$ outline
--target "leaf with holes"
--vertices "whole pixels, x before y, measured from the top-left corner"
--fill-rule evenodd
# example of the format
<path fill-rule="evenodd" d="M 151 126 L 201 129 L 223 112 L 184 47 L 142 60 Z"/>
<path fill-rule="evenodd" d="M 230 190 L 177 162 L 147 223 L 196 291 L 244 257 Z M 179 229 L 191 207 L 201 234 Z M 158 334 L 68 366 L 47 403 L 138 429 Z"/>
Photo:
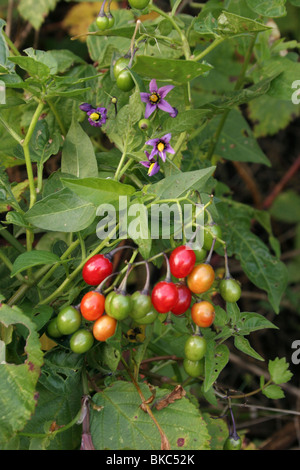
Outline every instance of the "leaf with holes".
<path fill-rule="evenodd" d="M 214 341 L 209 341 L 207 345 L 207 351 L 205 357 L 205 372 L 204 391 L 207 392 L 216 380 L 221 372 L 227 364 L 229 360 L 229 349 L 225 344 L 221 344 L 217 345 Z"/>
<path fill-rule="evenodd" d="M 93 400 L 96 406 L 91 408 L 91 416 L 90 427 L 93 443 L 97 450 L 119 450 L 123 449 L 140 450 L 155 450 L 160 449 L 161 437 L 158 429 L 148 414 L 141 410 L 141 397 L 132 383 L 119 381 L 114 383 L 109 387 L 94 395 Z M 197 407 L 184 397 L 159 411 L 153 408 L 153 413 L 161 428 L 168 438 L 172 450 L 208 450 L 210 437 L 204 420 Z M 138 383 L 146 401 L 152 394 L 146 384 Z M 166 390 L 156 389 L 156 400 L 166 396 Z"/>

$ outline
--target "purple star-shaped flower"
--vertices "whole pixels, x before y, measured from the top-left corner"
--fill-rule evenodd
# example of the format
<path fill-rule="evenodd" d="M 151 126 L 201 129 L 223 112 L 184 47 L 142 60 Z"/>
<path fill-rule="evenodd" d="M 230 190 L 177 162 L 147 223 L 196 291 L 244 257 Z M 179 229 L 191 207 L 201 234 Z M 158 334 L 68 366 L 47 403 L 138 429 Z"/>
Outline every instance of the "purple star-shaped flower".
<path fill-rule="evenodd" d="M 82 111 L 86 112 L 88 119 L 89 122 L 92 126 L 99 127 L 106 123 L 107 117 L 107 109 L 103 107 L 98 107 L 94 108 L 93 106 L 88 103 L 84 103 L 79 106 Z"/>
<path fill-rule="evenodd" d="M 149 153 L 146 150 L 145 152 L 146 156 L 148 160 L 146 161 L 141 161 L 140 163 L 147 168 L 148 168 L 148 176 L 152 176 L 160 171 L 160 167 L 157 161 L 154 157 L 151 157 Z"/>
<path fill-rule="evenodd" d="M 155 79 L 151 79 L 149 86 L 150 93 L 140 92 L 141 100 L 146 103 L 145 117 L 146 119 L 158 108 L 166 112 L 170 113 L 174 113 L 174 108 L 164 99 L 167 94 L 175 87 L 171 85 L 167 85 L 162 87 L 158 89 Z"/>
<path fill-rule="evenodd" d="M 92 126 L 99 127 L 106 123 L 107 115 L 107 109 L 102 107 L 97 107 L 97 108 L 89 110 L 87 113 L 89 122 Z"/>
<path fill-rule="evenodd" d="M 147 145 L 149 145 L 153 146 L 151 153 L 149 158 L 153 158 L 154 156 L 158 154 L 161 159 L 162 159 L 164 163 L 166 160 L 166 154 L 167 152 L 173 154 L 175 153 L 175 151 L 171 146 L 169 143 L 172 137 L 170 133 L 168 133 L 162 137 L 155 139 L 151 139 L 146 142 Z"/>

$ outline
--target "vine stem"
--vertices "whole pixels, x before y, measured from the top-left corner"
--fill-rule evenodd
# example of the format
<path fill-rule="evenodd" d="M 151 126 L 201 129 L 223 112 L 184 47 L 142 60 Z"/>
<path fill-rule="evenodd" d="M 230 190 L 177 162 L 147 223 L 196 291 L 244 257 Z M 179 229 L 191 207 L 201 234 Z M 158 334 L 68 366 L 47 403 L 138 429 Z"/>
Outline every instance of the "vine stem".
<path fill-rule="evenodd" d="M 21 56 L 21 54 L 15 46 L 9 37 L 6 33 L 6 32 L 2 30 L 2 33 L 5 40 L 10 49 L 11 49 L 12 53 L 16 56 Z"/>
<path fill-rule="evenodd" d="M 71 273 L 69 277 L 65 279 L 63 283 L 51 294 L 45 299 L 44 299 L 37 305 L 41 305 L 48 304 L 54 300 L 60 295 L 62 294 L 65 288 L 69 286 L 69 285 L 76 277 L 81 271 L 86 261 L 96 254 L 98 254 L 106 245 L 109 241 L 111 237 L 115 234 L 119 226 L 119 223 L 104 240 L 97 247 L 87 258 L 81 261 L 81 262 L 75 270 Z"/>
<path fill-rule="evenodd" d="M 66 136 L 66 130 L 58 112 L 57 111 L 51 99 L 47 99 L 48 106 L 49 106 L 58 124 L 60 129 L 63 136 Z"/>
<path fill-rule="evenodd" d="M 160 434 L 161 438 L 161 450 L 170 450 L 170 445 L 168 440 L 167 437 L 153 414 L 152 410 L 146 402 L 146 400 L 138 384 L 123 357 L 121 357 L 121 361 L 125 368 L 142 401 L 143 407 L 143 408 L 147 413 L 150 417 L 156 426 Z"/>
<path fill-rule="evenodd" d="M 191 57 L 191 60 L 195 61 L 199 61 L 200 60 L 204 57 L 225 40 L 225 38 L 217 38 L 203 51 L 197 55 L 193 57 Z"/>
<path fill-rule="evenodd" d="M 247 51 L 241 72 L 234 88 L 235 92 L 236 91 L 240 90 L 243 84 L 245 77 L 246 72 L 249 64 L 255 43 L 257 35 L 258 34 L 254 34 L 250 44 Z M 209 160 L 212 158 L 220 136 L 226 121 L 231 109 L 227 109 L 223 114 L 214 137 L 214 138 L 208 151 L 207 158 Z"/>
<path fill-rule="evenodd" d="M 220 393 L 215 390 L 215 393 L 221 398 L 229 400 L 236 399 L 242 399 L 247 398 L 261 392 L 264 389 L 272 383 L 272 382 L 271 378 L 270 380 L 266 382 L 263 386 L 256 389 L 251 392 L 245 394 L 229 395 L 224 395 Z"/>
<path fill-rule="evenodd" d="M 34 181 L 32 165 L 30 155 L 29 148 L 29 144 L 35 128 L 44 106 L 44 102 L 40 101 L 37 107 L 32 119 L 25 138 L 22 144 L 23 149 L 24 153 L 27 173 L 29 183 L 30 195 L 30 199 L 29 210 L 33 206 L 36 201 L 36 193 Z"/>
<path fill-rule="evenodd" d="M 124 142 L 124 147 L 122 155 L 119 163 L 114 176 L 114 180 L 118 181 L 120 177 L 120 173 L 126 157 L 127 150 L 128 136 L 129 135 L 127 132 L 125 143 Z"/>

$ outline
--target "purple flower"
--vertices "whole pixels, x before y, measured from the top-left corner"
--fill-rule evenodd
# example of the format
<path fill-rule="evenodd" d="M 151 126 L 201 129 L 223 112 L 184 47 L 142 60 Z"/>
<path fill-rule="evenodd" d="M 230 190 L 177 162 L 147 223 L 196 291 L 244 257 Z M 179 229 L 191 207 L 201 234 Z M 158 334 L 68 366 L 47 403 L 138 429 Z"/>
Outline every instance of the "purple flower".
<path fill-rule="evenodd" d="M 86 112 L 90 111 L 93 107 L 93 106 L 87 103 L 84 103 L 79 106 L 82 111 Z"/>
<path fill-rule="evenodd" d="M 149 89 L 150 93 L 140 93 L 141 100 L 146 103 L 145 118 L 147 118 L 158 108 L 166 112 L 170 113 L 174 113 L 174 108 L 164 99 L 167 94 L 175 87 L 171 85 L 167 85 L 162 87 L 158 89 L 155 79 L 152 79 L 149 85 Z"/>
<path fill-rule="evenodd" d="M 146 150 L 145 153 L 147 157 L 148 160 L 146 161 L 141 161 L 140 163 L 144 166 L 148 168 L 148 176 L 152 176 L 160 171 L 160 167 L 157 161 L 154 157 L 151 157 L 149 153 Z"/>
<path fill-rule="evenodd" d="M 149 145 L 153 146 L 149 159 L 154 157 L 154 156 L 158 154 L 162 159 L 164 163 L 166 160 L 166 154 L 167 152 L 173 154 L 175 153 L 175 150 L 171 147 L 169 143 L 171 138 L 171 134 L 169 133 L 160 138 L 155 139 L 151 139 L 145 143 Z"/>
<path fill-rule="evenodd" d="M 95 108 L 91 105 L 87 103 L 84 103 L 79 106 L 82 111 L 86 112 L 88 119 L 89 122 L 92 126 L 99 127 L 106 123 L 107 117 L 107 109 L 103 107 L 97 107 Z"/>
<path fill-rule="evenodd" d="M 177 107 L 176 109 L 174 106 L 173 111 L 172 113 L 169 113 L 170 117 L 175 118 L 177 116 L 178 112 Z"/>
<path fill-rule="evenodd" d="M 89 123 L 93 126 L 97 127 L 101 127 L 102 125 L 106 123 L 107 115 L 107 109 L 103 107 L 98 107 L 94 109 L 91 109 L 87 112 L 88 118 Z"/>

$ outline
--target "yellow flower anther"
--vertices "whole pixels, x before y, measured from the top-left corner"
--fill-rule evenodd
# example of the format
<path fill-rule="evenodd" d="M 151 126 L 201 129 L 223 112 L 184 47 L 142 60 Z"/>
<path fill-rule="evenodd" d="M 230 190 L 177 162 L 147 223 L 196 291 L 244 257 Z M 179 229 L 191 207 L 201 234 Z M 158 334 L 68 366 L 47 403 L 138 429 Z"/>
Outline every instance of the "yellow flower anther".
<path fill-rule="evenodd" d="M 159 142 L 157 146 L 157 148 L 159 152 L 163 152 L 163 151 L 165 148 L 165 146 L 163 142 Z"/>
<path fill-rule="evenodd" d="M 95 113 L 92 113 L 89 117 L 94 121 L 95 121 L 99 120 L 100 116 L 99 114 L 94 112 Z"/>
<path fill-rule="evenodd" d="M 148 174 L 149 176 L 155 164 L 155 162 L 153 163 L 151 163 L 148 171 Z"/>
<path fill-rule="evenodd" d="M 149 96 L 149 100 L 153 103 L 154 103 L 158 102 L 160 98 L 158 94 L 157 93 L 153 93 Z"/>

